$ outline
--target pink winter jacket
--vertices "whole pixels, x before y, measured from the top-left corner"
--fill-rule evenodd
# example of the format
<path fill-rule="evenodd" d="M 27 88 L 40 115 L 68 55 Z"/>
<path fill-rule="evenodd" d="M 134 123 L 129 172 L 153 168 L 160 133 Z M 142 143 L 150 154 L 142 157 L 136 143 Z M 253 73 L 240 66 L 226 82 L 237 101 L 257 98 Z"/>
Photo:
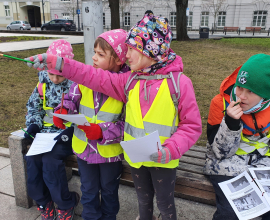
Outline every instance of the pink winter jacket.
<path fill-rule="evenodd" d="M 164 142 L 163 146 L 167 147 L 170 150 L 172 159 L 178 159 L 195 144 L 202 132 L 202 127 L 200 114 L 196 100 L 192 83 L 188 77 L 182 74 L 180 78 L 180 90 L 181 94 L 178 107 L 178 111 L 180 122 L 176 132 L 168 139 Z M 62 75 L 70 80 L 83 85 L 93 90 L 103 93 L 112 97 L 125 103 L 127 102 L 124 92 L 124 88 L 131 72 L 130 71 L 122 74 L 112 74 L 108 71 L 100 69 L 96 69 L 90 65 L 86 65 L 77 61 L 66 58 L 63 58 L 64 62 L 64 66 L 62 71 Z M 148 80 L 146 85 L 148 94 L 150 85 L 151 85 L 149 100 L 144 100 L 144 84 L 145 80 L 140 80 L 142 81 L 140 89 L 140 102 L 142 113 L 142 118 L 147 113 L 156 95 L 161 84 L 162 80 Z M 183 72 L 183 64 L 180 56 L 176 56 L 176 59 L 170 64 L 158 70 L 155 74 L 167 74 L 170 72 Z"/>

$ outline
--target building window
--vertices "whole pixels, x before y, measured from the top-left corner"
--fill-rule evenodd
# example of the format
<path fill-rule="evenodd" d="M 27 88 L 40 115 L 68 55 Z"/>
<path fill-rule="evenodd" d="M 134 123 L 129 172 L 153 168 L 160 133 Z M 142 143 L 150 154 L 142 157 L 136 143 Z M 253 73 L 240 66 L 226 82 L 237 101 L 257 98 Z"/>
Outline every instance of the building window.
<path fill-rule="evenodd" d="M 217 26 L 223 26 L 224 27 L 225 26 L 226 16 L 226 12 L 219 12 L 218 17 L 218 22 Z"/>
<path fill-rule="evenodd" d="M 125 17 L 124 26 L 130 26 L 130 14 L 131 13 L 127 12 L 123 14 L 125 14 Z"/>
<path fill-rule="evenodd" d="M 201 12 L 201 26 L 207 26 L 208 27 L 209 16 L 209 12 Z"/>
<path fill-rule="evenodd" d="M 105 13 L 103 13 L 103 26 L 105 26 Z"/>
<path fill-rule="evenodd" d="M 171 12 L 170 15 L 170 23 L 171 27 L 176 27 L 176 12 Z"/>
<path fill-rule="evenodd" d="M 61 2 L 70 2 L 70 0 L 61 0 Z"/>
<path fill-rule="evenodd" d="M 253 26 L 265 26 L 267 14 L 269 12 L 265 11 L 254 11 L 253 20 Z"/>
<path fill-rule="evenodd" d="M 5 16 L 8 17 L 10 16 L 10 10 L 9 5 L 5 5 L 4 8 L 5 6 Z"/>
<path fill-rule="evenodd" d="M 187 21 L 187 27 L 192 27 L 193 14 L 194 13 L 190 11 L 189 14 Z"/>
<path fill-rule="evenodd" d="M 69 13 L 62 13 L 63 18 L 65 19 L 69 19 L 70 15 Z"/>

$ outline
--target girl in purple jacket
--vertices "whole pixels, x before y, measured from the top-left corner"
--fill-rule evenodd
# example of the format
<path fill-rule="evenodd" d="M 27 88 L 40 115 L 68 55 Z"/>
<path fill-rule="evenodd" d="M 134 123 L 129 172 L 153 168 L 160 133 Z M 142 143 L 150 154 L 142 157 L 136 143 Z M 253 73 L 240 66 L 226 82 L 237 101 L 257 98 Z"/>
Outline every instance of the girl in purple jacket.
<path fill-rule="evenodd" d="M 63 105 L 62 114 L 75 114 L 82 113 L 87 116 L 91 126 L 74 126 L 74 133 L 72 141 L 72 145 L 73 151 L 77 156 L 81 181 L 81 189 L 82 193 L 81 202 L 83 206 L 82 217 L 86 220 L 115 220 L 119 210 L 118 191 L 120 178 L 122 171 L 122 162 L 123 158 L 122 149 L 119 143 L 123 138 L 124 128 L 124 121 L 120 114 L 114 114 L 117 118 L 108 119 L 103 123 L 99 123 L 108 111 L 111 113 L 107 115 L 113 115 L 110 104 L 106 110 L 107 103 L 115 103 L 117 104 L 121 114 L 122 112 L 123 103 L 113 99 L 102 93 L 94 91 L 76 83 L 73 83 L 70 88 L 69 93 L 65 95 Z M 127 47 L 124 42 L 127 34 L 123 29 L 118 29 L 103 33 L 95 40 L 94 49 L 95 54 L 92 58 L 94 68 L 110 71 L 114 75 L 120 74 L 129 71 L 129 67 L 125 64 L 126 58 Z M 101 152 L 103 145 L 110 150 L 109 146 L 117 146 L 114 144 L 118 144 L 117 149 L 114 154 L 109 154 Z M 63 120 L 54 116 L 54 124 L 64 129 Z M 61 105 L 55 108 L 55 113 L 60 113 L 61 109 Z M 82 142 L 80 134 L 86 139 L 85 143 Z M 101 202 L 99 196 L 99 191 L 101 194 Z M 92 109 L 90 104 L 92 102 Z"/>
<path fill-rule="evenodd" d="M 191 80 L 182 73 L 183 65 L 181 57 L 177 56 L 170 48 L 172 37 L 171 29 L 167 19 L 162 17 L 154 16 L 152 12 L 148 11 L 143 18 L 130 30 L 127 36 L 126 43 L 128 47 L 127 57 L 132 71 L 122 74 L 116 75 L 100 69 L 64 58 L 40 55 L 29 58 L 35 61 L 34 68 L 40 67 L 41 63 L 46 62 L 49 69 L 51 68 L 61 70 L 61 74 L 75 82 L 80 83 L 96 91 L 102 92 L 114 98 L 126 103 L 126 112 L 124 134 L 124 140 L 127 141 L 141 137 L 158 130 L 160 139 L 163 148 L 150 156 L 150 161 L 146 162 L 132 163 L 127 154 L 124 152 L 125 160 L 131 165 L 131 171 L 139 203 L 139 215 L 136 219 L 145 220 L 157 219 L 153 215 L 153 200 L 154 194 L 156 194 L 157 204 L 163 220 L 176 220 L 177 218 L 174 200 L 174 191 L 176 175 L 176 169 L 179 163 L 179 159 L 198 139 L 202 131 L 201 124 L 201 119 L 194 92 Z"/>

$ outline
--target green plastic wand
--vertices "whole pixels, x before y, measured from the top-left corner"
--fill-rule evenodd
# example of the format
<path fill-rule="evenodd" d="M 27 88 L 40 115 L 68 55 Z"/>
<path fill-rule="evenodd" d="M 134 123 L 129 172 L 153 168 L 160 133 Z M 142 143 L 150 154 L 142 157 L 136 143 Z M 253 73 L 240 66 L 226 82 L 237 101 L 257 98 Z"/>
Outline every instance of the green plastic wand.
<path fill-rule="evenodd" d="M 33 63 L 33 64 L 35 63 L 29 60 L 26 60 L 19 58 L 7 55 L 3 54 L 0 54 L 0 56 L 6 57 L 18 60 L 26 62 Z"/>

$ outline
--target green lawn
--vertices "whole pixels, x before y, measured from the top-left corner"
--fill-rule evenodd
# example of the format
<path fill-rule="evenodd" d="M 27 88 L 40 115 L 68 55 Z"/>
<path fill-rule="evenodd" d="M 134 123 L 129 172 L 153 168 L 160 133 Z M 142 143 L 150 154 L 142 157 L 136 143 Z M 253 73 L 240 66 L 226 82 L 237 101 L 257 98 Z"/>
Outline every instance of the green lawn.
<path fill-rule="evenodd" d="M 258 53 L 263 53 L 270 54 L 270 39 L 261 38 L 263 39 L 253 38 L 239 39 L 208 40 L 195 40 L 183 42 L 173 41 L 171 46 L 174 51 L 182 57 L 184 65 L 184 73 L 192 80 L 203 123 L 203 133 L 197 143 L 199 145 L 205 145 L 207 140 L 206 133 L 206 128 L 209 106 L 211 100 L 219 91 L 220 84 L 224 78 L 233 72 L 233 70 L 242 64 L 251 56 Z M 26 103 L 38 81 L 37 70 L 29 68 L 22 62 L 0 57 L 0 135 L 0 146 L 7 147 L 7 138 L 11 132 L 25 126 L 25 121 L 24 116 L 26 113 Z M 7 55 L 23 58 L 40 53 L 46 52 L 46 49 L 31 50 L 16 52 L 11 52 Z M 73 45 L 75 59 L 84 63 L 84 49 L 83 45 Z"/>

